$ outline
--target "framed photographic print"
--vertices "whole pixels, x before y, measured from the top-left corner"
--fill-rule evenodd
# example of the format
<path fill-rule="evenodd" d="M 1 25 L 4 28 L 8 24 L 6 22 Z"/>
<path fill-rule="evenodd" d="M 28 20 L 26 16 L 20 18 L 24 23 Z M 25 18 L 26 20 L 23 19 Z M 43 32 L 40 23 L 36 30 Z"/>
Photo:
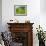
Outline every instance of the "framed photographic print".
<path fill-rule="evenodd" d="M 27 14 L 27 5 L 14 5 L 14 16 L 26 16 Z"/>

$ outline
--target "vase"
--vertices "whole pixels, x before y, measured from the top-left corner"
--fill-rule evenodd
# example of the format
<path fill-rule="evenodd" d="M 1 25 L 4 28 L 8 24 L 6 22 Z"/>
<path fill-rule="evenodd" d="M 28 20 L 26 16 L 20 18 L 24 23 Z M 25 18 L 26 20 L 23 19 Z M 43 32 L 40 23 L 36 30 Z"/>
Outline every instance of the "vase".
<path fill-rule="evenodd" d="M 45 46 L 45 41 L 41 40 L 39 40 L 39 46 Z"/>

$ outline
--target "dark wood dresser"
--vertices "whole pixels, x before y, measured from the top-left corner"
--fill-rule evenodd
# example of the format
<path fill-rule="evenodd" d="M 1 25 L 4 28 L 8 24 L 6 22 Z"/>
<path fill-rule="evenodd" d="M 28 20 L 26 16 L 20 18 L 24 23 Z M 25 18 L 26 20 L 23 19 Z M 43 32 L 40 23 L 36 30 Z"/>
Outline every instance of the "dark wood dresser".
<path fill-rule="evenodd" d="M 15 41 L 17 43 L 22 43 L 22 45 L 17 45 L 20 46 L 33 46 L 33 30 L 31 29 L 33 29 L 32 25 L 34 24 L 32 23 L 6 23 L 10 26 L 8 27 L 10 32 L 12 33 L 12 37 L 13 41 Z"/>

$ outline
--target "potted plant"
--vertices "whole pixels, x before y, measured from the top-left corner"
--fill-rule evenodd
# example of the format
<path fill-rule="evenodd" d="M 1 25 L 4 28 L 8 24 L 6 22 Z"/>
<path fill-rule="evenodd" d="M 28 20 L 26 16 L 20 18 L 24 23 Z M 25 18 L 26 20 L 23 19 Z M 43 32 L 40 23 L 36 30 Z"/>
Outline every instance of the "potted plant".
<path fill-rule="evenodd" d="M 35 28 L 37 29 L 37 33 L 36 36 L 38 36 L 39 44 L 39 46 L 45 46 L 45 37 L 42 27 L 41 28 L 39 24 L 39 28 Z"/>

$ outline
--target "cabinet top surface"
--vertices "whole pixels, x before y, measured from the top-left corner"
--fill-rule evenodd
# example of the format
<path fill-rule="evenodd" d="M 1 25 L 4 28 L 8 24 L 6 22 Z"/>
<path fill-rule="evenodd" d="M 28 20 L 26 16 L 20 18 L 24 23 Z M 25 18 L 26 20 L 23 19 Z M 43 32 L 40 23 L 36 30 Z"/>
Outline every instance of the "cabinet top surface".
<path fill-rule="evenodd" d="M 18 25 L 23 24 L 29 24 L 33 25 L 35 23 L 6 23 L 9 25 L 20 24 Z"/>

